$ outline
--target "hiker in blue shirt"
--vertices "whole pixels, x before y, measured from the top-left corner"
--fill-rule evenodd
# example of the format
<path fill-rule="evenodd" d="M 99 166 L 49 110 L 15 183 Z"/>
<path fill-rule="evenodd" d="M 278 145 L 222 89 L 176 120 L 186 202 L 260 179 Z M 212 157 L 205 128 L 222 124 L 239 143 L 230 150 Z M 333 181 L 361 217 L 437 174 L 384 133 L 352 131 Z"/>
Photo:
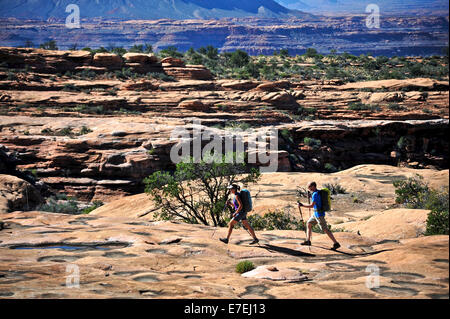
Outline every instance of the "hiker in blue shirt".
<path fill-rule="evenodd" d="M 324 233 L 326 233 L 333 242 L 333 247 L 330 249 L 334 250 L 339 249 L 340 245 L 337 241 L 332 233 L 329 229 L 326 222 L 325 217 L 325 211 L 322 210 L 322 201 L 320 193 L 315 182 L 308 183 L 308 188 L 312 193 L 312 203 L 309 205 L 305 205 L 299 202 L 298 205 L 301 207 L 310 208 L 314 208 L 314 214 L 310 218 L 307 223 L 307 237 L 305 241 L 301 245 L 311 246 L 311 234 L 313 225 L 318 224 Z"/>
<path fill-rule="evenodd" d="M 242 222 L 243 226 L 247 229 L 254 240 L 249 244 L 257 244 L 259 241 L 255 234 L 254 230 L 250 225 L 247 220 L 247 213 L 244 208 L 239 190 L 240 188 L 238 185 L 234 184 L 227 187 L 234 196 L 235 194 L 233 202 L 227 201 L 226 205 L 232 207 L 235 211 L 233 215 L 229 225 L 228 234 L 227 238 L 220 238 L 220 242 L 221 241 L 228 244 L 232 231 L 234 227 L 238 222 Z"/>

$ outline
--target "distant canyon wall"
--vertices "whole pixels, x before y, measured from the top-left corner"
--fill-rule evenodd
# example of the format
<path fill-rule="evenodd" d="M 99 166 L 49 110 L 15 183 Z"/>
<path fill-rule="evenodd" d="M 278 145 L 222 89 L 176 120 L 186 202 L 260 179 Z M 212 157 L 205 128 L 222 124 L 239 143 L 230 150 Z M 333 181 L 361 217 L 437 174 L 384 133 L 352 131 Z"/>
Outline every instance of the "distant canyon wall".
<path fill-rule="evenodd" d="M 366 15 L 359 16 L 276 19 L 243 18 L 212 20 L 177 20 L 129 21 L 81 21 L 81 29 L 67 29 L 62 21 L 52 21 L 48 22 L 10 19 L 0 19 L 0 46 L 24 46 L 27 41 L 31 41 L 36 46 L 51 39 L 56 41 L 60 49 L 67 49 L 75 45 L 79 48 L 86 47 L 96 48 L 102 46 L 106 47 L 110 46 L 129 47 L 135 44 L 151 43 L 156 50 L 175 45 L 179 50 L 184 51 L 192 47 L 196 48 L 208 45 L 212 45 L 223 51 L 245 50 L 251 54 L 271 54 L 276 50 L 286 48 L 293 54 L 302 54 L 311 46 L 323 54 L 334 50 L 358 55 L 364 53 L 389 56 L 398 55 L 427 55 L 442 54 L 444 48 L 448 46 L 448 17 L 438 16 L 400 17 L 382 17 L 379 30 L 366 28 Z"/>

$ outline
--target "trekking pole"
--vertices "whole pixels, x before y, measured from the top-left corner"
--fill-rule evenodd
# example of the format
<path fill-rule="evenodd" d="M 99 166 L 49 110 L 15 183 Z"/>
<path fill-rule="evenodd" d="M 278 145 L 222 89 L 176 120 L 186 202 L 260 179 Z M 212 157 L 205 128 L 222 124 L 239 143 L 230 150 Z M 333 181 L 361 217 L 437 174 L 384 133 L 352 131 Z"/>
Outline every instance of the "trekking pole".
<path fill-rule="evenodd" d="M 224 209 L 223 207 L 222 215 L 223 215 L 228 207 L 228 201 L 229 193 L 226 194 L 226 199 Z M 217 227 L 215 227 L 213 234 L 211 237 L 213 238 L 215 234 Z"/>
<path fill-rule="evenodd" d="M 308 190 L 308 205 L 312 204 L 311 203 L 311 194 Z M 308 208 L 309 216 L 309 220 L 311 217 L 311 208 Z M 310 236 L 310 240 L 312 240 L 312 231 L 311 229 Z"/>
<path fill-rule="evenodd" d="M 305 240 L 307 240 L 307 233 L 306 226 L 303 216 L 302 212 L 301 207 L 302 206 L 298 205 L 300 215 L 302 224 L 303 224 L 305 235 Z M 298 201 L 298 204 L 300 204 L 300 201 Z"/>

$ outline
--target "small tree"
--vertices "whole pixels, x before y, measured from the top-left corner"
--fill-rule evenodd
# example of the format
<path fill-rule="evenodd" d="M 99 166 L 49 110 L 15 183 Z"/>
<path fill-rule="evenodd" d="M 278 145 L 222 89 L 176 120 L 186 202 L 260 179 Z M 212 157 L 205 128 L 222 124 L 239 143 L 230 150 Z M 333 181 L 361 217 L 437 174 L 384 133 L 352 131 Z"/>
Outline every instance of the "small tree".
<path fill-rule="evenodd" d="M 215 161 L 203 160 L 196 164 L 192 158 L 176 165 L 176 169 L 174 173 L 164 172 L 159 171 L 154 173 L 144 180 L 146 187 L 146 192 L 160 209 L 156 216 L 162 219 L 171 220 L 178 218 L 188 223 L 201 223 L 205 225 L 222 226 L 226 225 L 228 214 L 225 213 L 225 205 L 228 194 L 227 185 L 240 182 L 244 184 L 255 183 L 260 179 L 260 172 L 256 169 L 251 169 L 249 173 L 245 164 L 227 163 L 228 156 L 223 156 L 221 161 Z M 232 159 L 236 159 L 236 154 L 234 154 Z"/>
<path fill-rule="evenodd" d="M 230 56 L 230 63 L 232 67 L 243 67 L 247 65 L 249 63 L 250 59 L 249 54 L 248 56 L 247 52 L 240 50 L 235 50 Z"/>
<path fill-rule="evenodd" d="M 168 46 L 168 47 L 159 51 L 159 55 L 164 58 L 167 57 L 179 58 L 183 58 L 184 57 L 183 53 L 179 52 L 176 46 Z"/>
<path fill-rule="evenodd" d="M 55 40 L 51 40 L 49 41 L 44 43 L 40 45 L 41 50 L 42 49 L 51 50 L 58 50 L 58 48 L 56 44 L 56 42 Z"/>
<path fill-rule="evenodd" d="M 318 54 L 317 50 L 313 48 L 307 48 L 305 55 L 305 56 L 310 57 L 316 57 Z"/>
<path fill-rule="evenodd" d="M 418 209 L 425 208 L 426 199 L 430 191 L 428 184 L 423 181 L 423 177 L 419 175 L 415 175 L 414 177 L 411 177 L 406 180 L 398 180 L 393 182 L 395 189 L 396 199 L 396 203 L 400 204 L 404 204 L 407 208 Z"/>

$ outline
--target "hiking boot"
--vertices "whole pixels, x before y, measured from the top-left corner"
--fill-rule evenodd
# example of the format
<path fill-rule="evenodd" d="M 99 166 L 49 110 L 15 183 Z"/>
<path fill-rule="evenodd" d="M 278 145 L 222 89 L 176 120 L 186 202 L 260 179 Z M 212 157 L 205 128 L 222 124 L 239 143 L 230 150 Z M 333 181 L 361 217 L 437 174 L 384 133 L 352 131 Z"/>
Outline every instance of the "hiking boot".
<path fill-rule="evenodd" d="M 255 239 L 250 243 L 248 244 L 251 245 L 259 243 L 259 239 L 255 238 L 257 239 Z"/>
<path fill-rule="evenodd" d="M 336 250 L 342 246 L 338 243 L 335 243 L 331 249 L 332 250 Z"/>
<path fill-rule="evenodd" d="M 311 246 L 311 241 L 307 240 L 303 242 L 302 241 L 301 245 L 306 246 Z"/>
<path fill-rule="evenodd" d="M 226 244 L 228 244 L 228 242 L 229 242 L 227 238 L 220 238 L 220 242 L 221 241 Z"/>

